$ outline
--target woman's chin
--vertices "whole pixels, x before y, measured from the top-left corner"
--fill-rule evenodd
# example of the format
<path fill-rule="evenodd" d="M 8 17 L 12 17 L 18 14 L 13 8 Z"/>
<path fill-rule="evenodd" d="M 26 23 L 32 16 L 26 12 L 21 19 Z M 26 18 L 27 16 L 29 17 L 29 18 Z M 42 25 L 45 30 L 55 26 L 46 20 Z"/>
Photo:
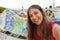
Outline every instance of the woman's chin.
<path fill-rule="evenodd" d="M 41 24 L 36 24 L 38 26 Z"/>

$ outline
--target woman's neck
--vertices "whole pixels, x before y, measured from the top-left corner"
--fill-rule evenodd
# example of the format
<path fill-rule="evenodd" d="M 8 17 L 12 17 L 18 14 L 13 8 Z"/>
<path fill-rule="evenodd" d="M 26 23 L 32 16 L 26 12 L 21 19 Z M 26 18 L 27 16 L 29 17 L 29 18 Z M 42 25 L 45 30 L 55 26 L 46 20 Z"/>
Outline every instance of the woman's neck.
<path fill-rule="evenodd" d="M 40 28 L 40 24 L 39 26 L 36 26 L 37 30 L 41 29 Z"/>
<path fill-rule="evenodd" d="M 40 35 L 40 26 L 37 26 L 37 34 Z"/>

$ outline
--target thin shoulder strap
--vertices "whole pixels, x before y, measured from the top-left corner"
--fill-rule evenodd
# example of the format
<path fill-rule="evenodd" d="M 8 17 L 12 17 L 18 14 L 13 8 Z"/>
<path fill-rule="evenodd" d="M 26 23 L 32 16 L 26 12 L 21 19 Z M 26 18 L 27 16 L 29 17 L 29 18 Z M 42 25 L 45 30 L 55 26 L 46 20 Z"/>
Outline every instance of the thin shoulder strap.
<path fill-rule="evenodd" d="M 54 22 L 50 22 L 49 25 L 51 33 L 52 40 L 56 40 L 57 39 L 53 36 L 52 31 L 53 25 L 56 23 Z"/>
<path fill-rule="evenodd" d="M 50 22 L 49 25 L 50 26 L 50 30 L 52 30 L 53 26 L 55 23 L 56 22 Z"/>

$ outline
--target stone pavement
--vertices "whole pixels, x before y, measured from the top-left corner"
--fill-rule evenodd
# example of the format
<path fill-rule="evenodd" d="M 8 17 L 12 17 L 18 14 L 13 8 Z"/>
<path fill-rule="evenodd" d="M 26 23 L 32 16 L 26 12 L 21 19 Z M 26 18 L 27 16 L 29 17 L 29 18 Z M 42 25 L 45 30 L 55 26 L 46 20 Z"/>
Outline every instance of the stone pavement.
<path fill-rule="evenodd" d="M 0 32 L 0 40 L 25 40 L 27 39 L 22 39 L 13 37 L 9 35 L 7 35 L 3 33 Z"/>

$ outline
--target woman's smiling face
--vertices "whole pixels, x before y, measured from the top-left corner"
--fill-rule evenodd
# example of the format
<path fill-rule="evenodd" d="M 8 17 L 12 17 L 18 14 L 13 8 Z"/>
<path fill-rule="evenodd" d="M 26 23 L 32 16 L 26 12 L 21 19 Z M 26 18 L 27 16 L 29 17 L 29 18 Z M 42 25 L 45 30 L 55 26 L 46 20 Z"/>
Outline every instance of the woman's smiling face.
<path fill-rule="evenodd" d="M 37 25 L 40 25 L 43 19 L 43 17 L 41 11 L 39 11 L 39 10 L 35 8 L 31 8 L 29 11 L 30 20 Z"/>

